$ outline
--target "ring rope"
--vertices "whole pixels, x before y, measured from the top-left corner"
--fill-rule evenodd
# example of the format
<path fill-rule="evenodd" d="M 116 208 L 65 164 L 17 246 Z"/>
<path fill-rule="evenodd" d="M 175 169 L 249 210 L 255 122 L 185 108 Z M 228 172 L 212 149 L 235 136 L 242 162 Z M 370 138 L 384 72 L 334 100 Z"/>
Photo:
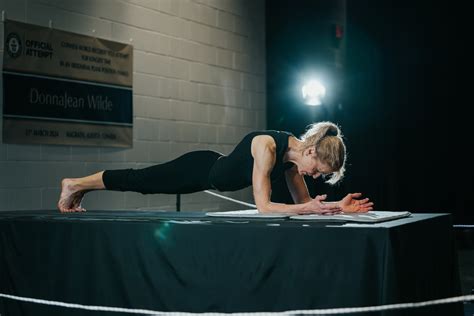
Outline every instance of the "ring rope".
<path fill-rule="evenodd" d="M 282 315 L 294 315 L 298 314 L 313 315 L 344 314 L 352 313 L 371 312 L 391 310 L 424 307 L 433 305 L 446 304 L 470 301 L 474 300 L 474 295 L 466 295 L 462 296 L 411 303 L 404 303 L 362 307 L 333 308 L 327 309 L 299 310 L 294 310 L 279 312 L 255 312 L 221 313 L 216 312 L 204 313 L 198 313 L 202 315 L 205 314 L 211 316 L 224 315 L 245 316 Z M 137 309 L 114 307 L 86 305 L 69 303 L 11 295 L 0 293 L 0 297 L 15 300 L 32 303 L 70 308 L 98 311 L 117 312 L 133 314 L 183 316 L 195 315 L 197 313 L 185 312 L 170 312 L 156 311 L 144 309 Z"/>
<path fill-rule="evenodd" d="M 223 195 L 218 194 L 214 192 L 207 190 L 204 191 L 204 192 L 211 195 L 227 200 L 228 200 L 235 203 L 243 205 L 254 208 L 256 208 L 256 205 L 248 203 L 231 198 Z"/>

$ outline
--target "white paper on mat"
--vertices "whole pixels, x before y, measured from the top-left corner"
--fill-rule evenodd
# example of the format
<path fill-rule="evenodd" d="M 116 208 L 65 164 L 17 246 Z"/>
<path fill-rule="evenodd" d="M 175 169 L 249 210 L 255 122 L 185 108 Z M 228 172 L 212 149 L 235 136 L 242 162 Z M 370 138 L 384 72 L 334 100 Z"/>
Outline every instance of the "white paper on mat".
<path fill-rule="evenodd" d="M 206 214 L 207 216 L 218 217 L 222 217 L 243 218 L 286 218 L 290 216 L 290 214 L 278 213 L 259 213 L 257 209 L 249 209 L 247 210 L 230 211 L 220 212 L 207 212 Z"/>
<path fill-rule="evenodd" d="M 326 215 L 315 214 L 305 215 L 295 215 L 290 217 L 291 219 L 300 220 L 330 221 L 357 222 L 377 223 L 378 222 L 388 221 L 401 218 L 408 217 L 412 214 L 406 211 L 404 212 L 398 212 L 376 211 L 371 211 L 366 213 L 356 213 L 344 214 Z"/>

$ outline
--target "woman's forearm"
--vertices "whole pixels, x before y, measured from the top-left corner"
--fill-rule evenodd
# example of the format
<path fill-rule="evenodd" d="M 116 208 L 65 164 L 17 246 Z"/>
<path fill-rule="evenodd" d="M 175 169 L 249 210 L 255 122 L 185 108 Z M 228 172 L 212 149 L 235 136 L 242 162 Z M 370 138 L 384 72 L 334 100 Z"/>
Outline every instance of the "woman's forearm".
<path fill-rule="evenodd" d="M 257 203 L 257 207 L 260 212 L 265 213 L 277 213 L 310 214 L 314 213 L 323 214 L 338 212 L 341 210 L 341 205 L 340 201 L 330 202 L 326 202 L 322 201 L 326 198 L 326 195 L 322 195 L 315 198 L 316 199 L 311 199 L 309 202 L 297 204 L 288 204 L 271 202 L 271 201 L 264 203 Z"/>
<path fill-rule="evenodd" d="M 266 213 L 297 213 L 307 211 L 309 210 L 307 203 L 295 204 L 288 204 L 271 202 L 271 201 L 263 205 L 257 205 L 259 212 Z"/>

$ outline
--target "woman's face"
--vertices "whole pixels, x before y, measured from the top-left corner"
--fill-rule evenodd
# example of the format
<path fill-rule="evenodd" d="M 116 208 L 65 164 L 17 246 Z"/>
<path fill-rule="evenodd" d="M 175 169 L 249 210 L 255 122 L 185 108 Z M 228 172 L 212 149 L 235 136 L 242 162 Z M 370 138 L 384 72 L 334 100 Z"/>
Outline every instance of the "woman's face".
<path fill-rule="evenodd" d="M 311 176 L 315 179 L 322 175 L 330 174 L 332 171 L 328 165 L 320 161 L 316 156 L 313 149 L 310 148 L 303 153 L 302 161 L 298 166 L 298 173 L 301 175 Z"/>

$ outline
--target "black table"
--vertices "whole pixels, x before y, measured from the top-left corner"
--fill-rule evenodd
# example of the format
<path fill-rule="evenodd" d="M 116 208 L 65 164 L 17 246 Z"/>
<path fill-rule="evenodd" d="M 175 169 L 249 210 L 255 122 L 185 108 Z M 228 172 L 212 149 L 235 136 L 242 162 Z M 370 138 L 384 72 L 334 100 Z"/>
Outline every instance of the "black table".
<path fill-rule="evenodd" d="M 81 304 L 170 311 L 211 312 L 275 311 L 366 306 L 428 300 L 461 295 L 460 284 L 450 214 L 414 214 L 409 218 L 368 225 L 350 225 L 281 219 L 238 219 L 205 217 L 204 212 L 118 211 L 90 211 L 86 213 L 61 214 L 54 211 L 19 211 L 15 212 L 0 212 L 0 293 Z M 52 307 L 0 298 L 0 315 L 118 315 L 115 313 L 93 312 Z M 374 313 L 368 315 L 462 315 L 462 304 L 450 304 L 431 307 Z"/>

